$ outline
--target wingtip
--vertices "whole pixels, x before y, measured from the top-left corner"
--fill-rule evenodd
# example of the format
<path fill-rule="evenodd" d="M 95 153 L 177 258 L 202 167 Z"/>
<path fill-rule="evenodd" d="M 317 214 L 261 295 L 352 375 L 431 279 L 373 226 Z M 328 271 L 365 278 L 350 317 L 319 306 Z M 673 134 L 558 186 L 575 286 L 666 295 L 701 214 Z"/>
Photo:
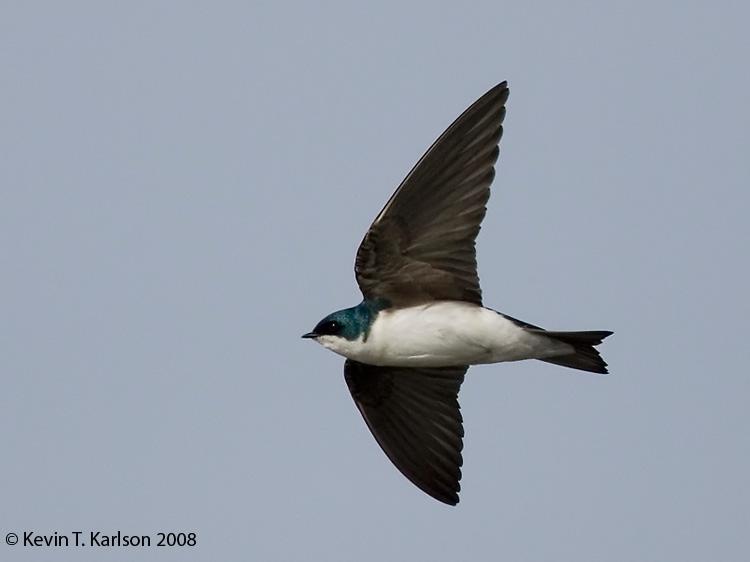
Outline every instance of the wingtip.
<path fill-rule="evenodd" d="M 506 92 L 506 96 L 509 89 L 508 82 L 509 81 L 505 80 L 498 84 L 492 89 L 502 92 Z"/>
<path fill-rule="evenodd" d="M 453 494 L 445 495 L 438 495 L 431 493 L 427 492 L 432 498 L 446 505 L 451 507 L 455 507 L 459 503 L 460 499 L 457 492 Z"/>
<path fill-rule="evenodd" d="M 504 105 L 507 101 L 509 94 L 509 89 L 507 80 L 501 82 L 489 90 L 485 95 L 487 97 L 497 97 L 501 105 Z"/>

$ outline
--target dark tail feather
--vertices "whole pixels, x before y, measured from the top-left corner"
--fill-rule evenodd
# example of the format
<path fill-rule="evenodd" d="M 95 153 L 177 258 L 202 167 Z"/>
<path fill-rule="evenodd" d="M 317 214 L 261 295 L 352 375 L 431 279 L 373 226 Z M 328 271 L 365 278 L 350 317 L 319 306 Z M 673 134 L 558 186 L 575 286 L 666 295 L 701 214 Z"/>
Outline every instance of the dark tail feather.
<path fill-rule="evenodd" d="M 558 356 L 541 360 L 546 362 L 580 370 L 604 374 L 608 373 L 607 365 L 594 346 L 598 345 L 614 332 L 606 331 L 556 332 L 539 329 L 532 329 L 528 331 L 536 332 L 563 342 L 573 346 L 575 351 L 568 355 Z"/>

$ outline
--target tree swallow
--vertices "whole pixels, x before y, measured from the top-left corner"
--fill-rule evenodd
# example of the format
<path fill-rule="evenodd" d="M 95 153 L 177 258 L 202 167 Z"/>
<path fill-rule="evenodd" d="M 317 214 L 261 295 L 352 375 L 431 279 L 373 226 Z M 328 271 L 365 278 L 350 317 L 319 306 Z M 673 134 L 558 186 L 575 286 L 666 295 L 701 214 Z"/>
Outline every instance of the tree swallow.
<path fill-rule="evenodd" d="M 355 276 L 365 299 L 359 305 L 332 313 L 319 322 L 311 332 L 302 335 L 345 357 L 344 377 L 356 405 L 377 442 L 396 467 L 414 484 L 437 500 L 454 506 L 459 500 L 464 430 L 457 396 L 469 365 L 533 359 L 594 373 L 607 373 L 607 365 L 595 348 L 611 331 L 548 331 L 483 306 L 476 261 L 475 242 L 488 202 L 509 91 L 506 81 L 488 91 L 455 120 L 418 161 L 372 223 L 356 254 Z"/>

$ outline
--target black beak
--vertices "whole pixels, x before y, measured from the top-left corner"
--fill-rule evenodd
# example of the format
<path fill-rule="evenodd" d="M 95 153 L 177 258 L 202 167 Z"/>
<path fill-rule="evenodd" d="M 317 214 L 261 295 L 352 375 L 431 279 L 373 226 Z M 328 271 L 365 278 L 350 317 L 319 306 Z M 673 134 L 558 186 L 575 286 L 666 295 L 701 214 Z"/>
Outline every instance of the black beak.
<path fill-rule="evenodd" d="M 304 334 L 300 337 L 308 339 L 313 339 L 317 337 L 319 335 L 314 332 L 310 332 L 305 334 Z"/>

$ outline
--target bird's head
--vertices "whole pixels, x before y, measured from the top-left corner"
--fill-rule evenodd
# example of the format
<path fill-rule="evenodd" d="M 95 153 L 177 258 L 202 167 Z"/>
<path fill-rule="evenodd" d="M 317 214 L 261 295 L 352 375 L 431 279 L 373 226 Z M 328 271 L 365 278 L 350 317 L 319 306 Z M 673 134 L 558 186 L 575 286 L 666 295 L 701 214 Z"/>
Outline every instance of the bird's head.
<path fill-rule="evenodd" d="M 312 339 L 327 348 L 341 354 L 353 344 L 366 339 L 372 322 L 378 312 L 364 302 L 357 306 L 337 311 L 330 314 L 321 320 L 312 331 L 303 335 L 302 337 Z"/>
<path fill-rule="evenodd" d="M 350 340 L 356 339 L 360 334 L 360 327 L 353 316 L 353 309 L 344 309 L 330 314 L 317 323 L 312 331 L 303 335 L 302 338 L 307 338 L 314 339 L 320 343 L 322 338 L 342 338 Z"/>

